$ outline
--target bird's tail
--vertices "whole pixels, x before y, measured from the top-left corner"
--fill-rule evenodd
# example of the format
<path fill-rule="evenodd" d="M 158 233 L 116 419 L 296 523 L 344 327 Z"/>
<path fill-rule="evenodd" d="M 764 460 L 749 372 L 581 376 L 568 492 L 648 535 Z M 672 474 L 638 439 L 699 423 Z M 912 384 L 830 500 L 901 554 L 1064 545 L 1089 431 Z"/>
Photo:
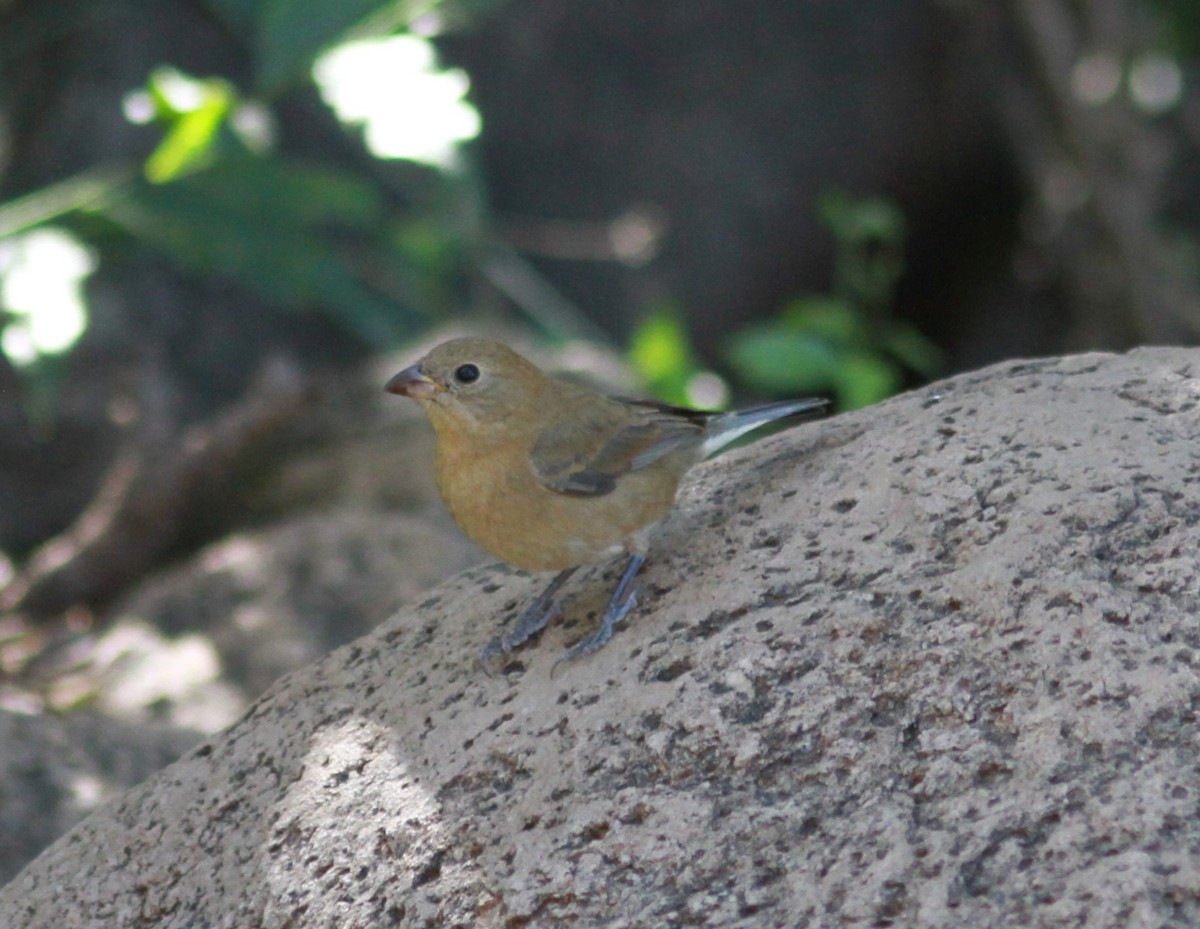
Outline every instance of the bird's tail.
<path fill-rule="evenodd" d="M 708 457 L 749 432 L 773 421 L 802 414 L 815 415 L 829 405 L 829 401 L 822 398 L 807 398 L 767 403 L 718 415 L 709 421 L 702 449 L 703 457 Z"/>

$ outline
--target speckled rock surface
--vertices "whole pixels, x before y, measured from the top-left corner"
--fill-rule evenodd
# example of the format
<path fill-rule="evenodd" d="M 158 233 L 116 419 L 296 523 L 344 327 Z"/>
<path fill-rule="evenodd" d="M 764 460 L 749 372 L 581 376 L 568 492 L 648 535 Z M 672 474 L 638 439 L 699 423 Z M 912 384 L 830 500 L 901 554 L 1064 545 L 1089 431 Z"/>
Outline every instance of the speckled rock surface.
<path fill-rule="evenodd" d="M 239 723 L 75 828 L 0 892 L 0 926 L 42 927 L 733 926 L 1156 926 L 1200 923 L 1200 458 L 1200 351 L 1146 350 L 995 366 L 827 423 L 808 424 L 698 467 L 658 538 L 641 584 L 642 604 L 603 652 L 550 674 L 554 659 L 603 603 L 614 566 L 578 576 L 565 618 L 490 679 L 475 667 L 475 653 L 544 581 L 482 568 L 460 576 L 371 635 L 278 682 Z"/>

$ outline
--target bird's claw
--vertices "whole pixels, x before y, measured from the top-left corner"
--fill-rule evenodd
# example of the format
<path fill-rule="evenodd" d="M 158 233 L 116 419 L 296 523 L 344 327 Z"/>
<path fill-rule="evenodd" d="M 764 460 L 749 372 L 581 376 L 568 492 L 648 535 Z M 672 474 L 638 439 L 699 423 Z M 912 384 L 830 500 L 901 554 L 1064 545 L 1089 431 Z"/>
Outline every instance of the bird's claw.
<path fill-rule="evenodd" d="M 486 675 L 490 677 L 494 675 L 489 663 L 499 655 L 510 655 L 514 646 L 505 637 L 497 637 L 481 649 L 478 656 L 479 664 Z"/>
<path fill-rule="evenodd" d="M 492 676 L 490 661 L 502 655 L 506 657 L 511 655 L 514 650 L 547 624 L 556 610 L 551 609 L 539 625 L 526 627 L 523 616 L 512 634 L 494 639 L 479 651 L 479 661 L 484 671 L 488 676 Z"/>
<path fill-rule="evenodd" d="M 539 596 L 521 615 L 511 633 L 494 639 L 479 652 L 480 663 L 485 673 L 491 676 L 489 662 L 501 655 L 508 656 L 519 646 L 545 627 L 558 612 L 559 606 L 556 597 L 558 590 L 576 569 L 570 568 L 559 573 Z"/>
<path fill-rule="evenodd" d="M 611 639 L 616 625 L 624 620 L 629 613 L 637 606 L 638 602 L 636 591 L 630 593 L 618 607 L 609 607 L 599 627 L 591 634 L 585 637 L 563 653 L 555 662 L 551 670 L 552 677 L 560 664 L 591 654 L 601 649 Z"/>

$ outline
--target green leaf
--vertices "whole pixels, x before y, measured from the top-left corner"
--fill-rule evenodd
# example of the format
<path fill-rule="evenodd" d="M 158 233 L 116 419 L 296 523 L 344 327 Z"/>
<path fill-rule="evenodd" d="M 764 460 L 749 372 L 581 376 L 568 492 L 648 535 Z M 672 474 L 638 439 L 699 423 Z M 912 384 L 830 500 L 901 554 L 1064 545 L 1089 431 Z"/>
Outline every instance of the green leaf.
<path fill-rule="evenodd" d="M 881 347 L 908 368 L 926 378 L 933 378 L 944 366 L 944 356 L 940 349 L 912 325 L 905 323 L 895 323 L 881 340 Z"/>
<path fill-rule="evenodd" d="M 876 242 L 898 245 L 902 242 L 905 234 L 905 226 L 903 214 L 889 199 L 868 197 L 856 198 L 841 190 L 834 189 L 823 192 L 818 201 L 818 208 L 821 219 L 832 232 L 842 246 L 860 246 L 865 243 Z"/>
<path fill-rule="evenodd" d="M 85 171 L 80 174 L 41 188 L 14 200 L 0 203 L 0 239 L 74 212 L 97 208 L 111 197 L 124 185 L 135 177 L 134 171 L 125 166 L 102 165 Z"/>
<path fill-rule="evenodd" d="M 772 394 L 819 391 L 830 386 L 840 363 L 840 352 L 824 340 L 809 333 L 797 331 L 770 324 L 748 328 L 734 336 L 728 355 L 730 363 L 743 381 L 757 391 Z"/>
<path fill-rule="evenodd" d="M 640 324 L 633 334 L 629 351 L 629 358 L 636 372 L 644 379 L 650 381 L 660 380 L 686 371 L 691 368 L 689 342 L 683 325 L 677 314 L 670 311 L 661 311 L 652 315 Z"/>
<path fill-rule="evenodd" d="M 284 309 L 321 311 L 374 344 L 388 344 L 412 329 L 422 314 L 375 290 L 360 267 L 364 260 L 383 268 L 397 259 L 393 253 L 379 253 L 367 235 L 353 236 L 355 230 L 368 230 L 380 208 L 375 190 L 352 176 L 242 156 L 168 184 L 133 188 L 127 196 L 111 198 L 97 212 L 184 267 L 202 273 L 223 275 L 253 289 Z"/>
<path fill-rule="evenodd" d="M 900 375 L 896 367 L 878 354 L 856 353 L 844 357 L 835 375 L 834 381 L 840 408 L 847 410 L 868 406 L 896 393 L 900 386 Z"/>
<path fill-rule="evenodd" d="M 666 402 L 677 404 L 688 404 L 688 384 L 697 371 L 687 333 L 680 314 L 673 308 L 668 307 L 657 311 L 645 319 L 633 333 L 628 354 L 630 364 L 641 381 L 651 389 L 654 394 Z"/>
<path fill-rule="evenodd" d="M 222 81 L 205 81 L 206 88 L 210 91 L 196 109 L 179 115 L 160 144 L 150 156 L 145 165 L 146 178 L 154 183 L 167 182 L 204 165 L 210 157 L 221 126 L 231 111 L 235 99 L 231 88 Z"/>
<path fill-rule="evenodd" d="M 282 235 L 292 234 L 299 228 L 325 223 L 360 228 L 366 228 L 379 217 L 381 210 L 379 195 L 373 185 L 345 172 L 250 156 L 231 156 L 207 170 L 162 187 L 150 197 L 165 208 L 175 207 L 194 214 L 199 221 L 216 220 L 272 228 Z"/>
<path fill-rule="evenodd" d="M 841 298 L 817 295 L 799 298 L 790 303 L 781 313 L 781 321 L 789 327 L 834 346 L 845 348 L 866 344 L 869 340 L 869 335 L 860 316 L 851 305 Z"/>

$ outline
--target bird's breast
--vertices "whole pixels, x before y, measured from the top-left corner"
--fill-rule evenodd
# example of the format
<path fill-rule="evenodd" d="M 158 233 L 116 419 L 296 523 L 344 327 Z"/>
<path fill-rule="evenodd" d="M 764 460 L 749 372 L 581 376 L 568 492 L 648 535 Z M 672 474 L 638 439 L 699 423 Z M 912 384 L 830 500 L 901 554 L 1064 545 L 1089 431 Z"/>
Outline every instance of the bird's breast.
<path fill-rule="evenodd" d="M 603 560 L 619 553 L 636 533 L 663 518 L 673 505 L 679 475 L 667 469 L 647 468 L 621 476 L 612 492 L 597 496 L 570 495 L 549 489 L 536 478 L 526 449 L 517 444 L 498 443 L 486 448 L 460 443 L 439 441 L 436 474 L 440 493 L 459 526 L 477 544 L 513 566 L 531 571 L 558 570 Z"/>

